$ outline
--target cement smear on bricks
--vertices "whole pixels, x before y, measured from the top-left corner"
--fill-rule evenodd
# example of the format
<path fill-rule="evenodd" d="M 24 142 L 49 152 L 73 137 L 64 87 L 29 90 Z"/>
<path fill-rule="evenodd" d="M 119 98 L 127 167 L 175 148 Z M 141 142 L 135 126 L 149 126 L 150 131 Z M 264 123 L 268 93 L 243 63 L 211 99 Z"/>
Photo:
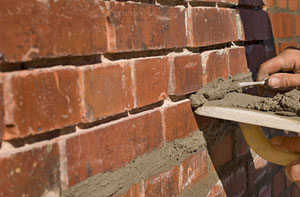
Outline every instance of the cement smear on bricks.
<path fill-rule="evenodd" d="M 235 77 L 228 79 L 224 79 L 220 78 L 210 84 L 199 91 L 195 94 L 190 96 L 192 102 L 192 107 L 211 106 L 235 107 L 242 108 L 253 109 L 261 111 L 274 112 L 279 115 L 288 116 L 300 116 L 300 91 L 296 89 L 291 90 L 285 93 L 279 93 L 275 96 L 271 98 L 267 98 L 245 94 L 242 93 L 242 89 L 237 84 L 242 81 L 251 81 L 250 74 L 242 74 Z"/>
<path fill-rule="evenodd" d="M 89 178 L 84 181 L 79 183 L 68 190 L 62 192 L 62 196 L 67 197 L 79 197 L 86 196 L 93 197 L 112 196 L 126 192 L 132 185 L 138 183 L 143 179 L 145 180 L 150 177 L 166 171 L 173 166 L 178 165 L 186 158 L 191 155 L 201 150 L 205 150 L 206 142 L 202 132 L 197 131 L 192 135 L 183 139 L 176 140 L 173 142 L 165 144 L 161 149 L 153 151 L 150 153 L 136 159 L 124 167 L 114 172 L 108 172 L 103 174 L 99 174 Z"/>

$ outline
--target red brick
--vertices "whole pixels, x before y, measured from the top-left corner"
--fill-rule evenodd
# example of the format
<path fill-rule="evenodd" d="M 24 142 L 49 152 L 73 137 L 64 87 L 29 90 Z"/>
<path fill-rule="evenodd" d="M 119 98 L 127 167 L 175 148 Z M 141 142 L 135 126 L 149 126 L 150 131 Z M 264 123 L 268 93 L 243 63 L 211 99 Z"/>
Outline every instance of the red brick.
<path fill-rule="evenodd" d="M 145 191 L 141 196 L 153 197 L 160 196 L 179 196 L 178 182 L 179 178 L 178 179 L 179 172 L 179 168 L 175 165 L 172 169 L 166 172 L 162 173 L 158 176 L 156 177 L 152 177 L 145 181 L 144 187 L 144 191 Z"/>
<path fill-rule="evenodd" d="M 5 122 L 6 126 L 4 135 L 4 139 L 9 139 L 27 136 L 52 130 L 78 123 L 81 119 L 83 115 L 83 106 L 81 101 L 79 75 L 75 67 L 68 66 L 64 67 L 59 66 L 53 68 L 11 72 L 12 73 L 7 73 L 3 76 L 4 88 L 5 116 Z"/>
<path fill-rule="evenodd" d="M 196 184 L 200 181 L 208 177 L 208 156 L 207 151 L 201 151 L 189 157 L 183 161 L 182 165 L 180 165 L 181 172 L 179 180 L 179 190 L 181 191 L 187 187 L 190 187 Z"/>
<path fill-rule="evenodd" d="M 84 99 L 86 112 L 86 116 L 90 121 L 112 115 L 117 114 L 129 110 L 133 108 L 134 101 L 133 94 L 133 84 L 131 76 L 131 69 L 129 64 L 125 62 L 120 62 L 116 63 L 106 63 L 90 66 L 85 66 L 80 69 L 83 75 L 84 85 Z"/>
<path fill-rule="evenodd" d="M 228 50 L 229 62 L 229 74 L 232 75 L 236 75 L 240 73 L 245 73 L 249 72 L 248 69 L 247 65 L 246 52 L 244 47 L 239 47 L 235 48 L 232 48 Z"/>
<path fill-rule="evenodd" d="M 202 87 L 202 71 L 201 56 L 197 54 L 198 55 L 187 55 L 173 56 L 169 57 L 170 67 L 169 85 L 168 94 L 173 95 L 182 95 L 197 91 Z"/>
<path fill-rule="evenodd" d="M 292 187 L 291 192 L 291 197 L 299 197 L 300 195 L 300 191 L 297 185 L 295 183 Z"/>
<path fill-rule="evenodd" d="M 2 151 L 0 154 L 0 196 L 47 196 L 47 192 L 48 193 L 59 195 L 60 189 L 59 154 L 59 149 L 57 143 L 51 143 L 41 143 L 20 148 L 8 151 Z"/>
<path fill-rule="evenodd" d="M 251 188 L 261 180 L 266 174 L 270 172 L 271 168 L 268 162 L 262 158 L 258 156 L 252 160 L 254 161 L 252 162 L 248 165 L 248 177 L 249 187 Z"/>
<path fill-rule="evenodd" d="M 169 72 L 169 66 L 167 58 L 151 58 L 147 59 L 140 59 L 134 60 L 135 81 L 136 87 L 136 107 L 139 107 L 147 105 L 163 100 L 167 97 L 168 88 Z"/>
<path fill-rule="evenodd" d="M 243 196 L 243 195 L 247 188 L 247 173 L 244 167 L 241 167 L 228 177 L 226 178 L 222 181 L 224 189 L 225 190 L 227 195 L 230 196 Z"/>
<path fill-rule="evenodd" d="M 264 4 L 269 8 L 275 7 L 274 6 L 275 3 L 274 0 L 264 0 Z"/>
<path fill-rule="evenodd" d="M 295 11 L 298 10 L 298 0 L 288 0 L 288 6 L 291 11 Z"/>
<path fill-rule="evenodd" d="M 282 8 L 287 8 L 287 0 L 280 0 L 276 1 L 276 3 L 277 7 Z"/>
<path fill-rule="evenodd" d="M 3 95 L 4 97 L 3 92 L 3 83 L 0 79 L 0 147 L 1 149 L 2 140 L 4 133 L 4 126 L 5 128 L 4 121 L 4 115 L 5 117 L 4 110 L 4 100 Z"/>
<path fill-rule="evenodd" d="M 295 15 L 296 30 L 296 36 L 300 36 L 300 15 Z"/>
<path fill-rule="evenodd" d="M 284 174 L 284 169 L 280 170 L 273 178 L 273 195 L 276 196 L 280 196 L 281 193 L 285 191 L 286 187 L 285 188 L 286 183 L 285 172 Z"/>
<path fill-rule="evenodd" d="M 236 143 L 236 155 L 238 156 L 242 156 L 248 153 L 249 153 L 250 149 L 249 145 L 248 145 L 243 136 L 242 132 L 239 130 L 237 130 L 236 133 L 237 142 Z"/>
<path fill-rule="evenodd" d="M 221 77 L 226 78 L 227 78 L 229 73 L 228 68 L 228 55 L 226 51 L 227 50 L 213 50 L 204 52 L 201 54 L 202 58 L 202 62 L 204 65 L 204 70 L 205 78 L 207 82 L 211 82 L 217 78 Z"/>
<path fill-rule="evenodd" d="M 208 194 L 208 197 L 226 197 L 226 192 L 225 192 L 223 187 L 221 183 L 219 183 L 213 187 Z"/>
<path fill-rule="evenodd" d="M 117 196 L 120 197 L 136 197 L 140 196 L 141 193 L 140 188 L 140 184 L 136 184 L 132 186 L 131 187 L 125 194 Z"/>
<path fill-rule="evenodd" d="M 260 188 L 259 193 L 259 195 L 257 196 L 262 197 L 271 197 L 271 185 L 269 184 L 265 185 L 264 186 Z"/>
<path fill-rule="evenodd" d="M 237 12 L 231 9 L 221 8 L 207 8 L 200 7 L 198 8 L 190 8 L 188 12 L 188 17 L 189 15 L 188 22 L 188 34 L 189 46 L 193 47 L 213 45 L 228 42 L 240 40 L 244 39 L 242 34 L 242 30 L 238 28 L 241 26 L 240 21 L 237 21 L 236 13 Z"/>
<path fill-rule="evenodd" d="M 228 134 L 228 135 L 222 138 L 217 140 L 213 145 L 210 150 L 210 153 L 213 164 L 215 168 L 217 168 L 228 162 L 232 160 L 233 154 L 233 145 L 232 138 L 231 134 Z"/>
<path fill-rule="evenodd" d="M 175 103 L 173 103 L 167 107 L 163 109 L 163 115 L 165 123 L 165 137 L 168 142 L 172 141 L 176 139 L 183 138 L 189 135 L 198 130 L 197 124 L 192 110 L 190 101 L 184 100 L 183 101 Z"/>
<path fill-rule="evenodd" d="M 271 18 L 272 24 L 273 33 L 275 38 L 293 37 L 294 35 L 294 24 L 293 15 L 288 13 L 273 13 Z"/>
<path fill-rule="evenodd" d="M 108 11 L 107 17 L 108 23 L 109 52 L 115 52 L 158 49 L 169 48 L 182 47 L 186 45 L 185 18 L 185 9 L 177 8 L 166 6 L 162 6 L 121 2 L 105 2 L 106 8 Z"/>
<path fill-rule="evenodd" d="M 277 43 L 276 45 L 277 49 L 276 47 L 277 54 L 279 54 L 283 51 L 288 47 L 290 46 L 297 47 L 297 43 L 295 42 L 279 42 L 281 43 Z"/>
<path fill-rule="evenodd" d="M 128 118 L 118 120 L 86 130 L 66 140 L 66 149 L 68 161 L 68 174 L 70 187 L 71 186 L 86 179 L 86 178 L 96 174 L 115 170 L 125 165 L 133 159 L 161 146 L 163 141 L 161 115 L 160 111 L 150 111 L 131 116 Z"/>
<path fill-rule="evenodd" d="M 4 55 L 6 62 L 27 61 L 38 58 L 45 58 L 73 55 L 95 54 L 105 51 L 107 47 L 106 34 L 105 17 L 103 11 L 98 7 L 104 3 L 93 1 L 86 1 L 82 0 L 76 1 L 69 1 L 65 0 L 55 1 L 41 1 L 33 0 L 23 1 L 14 0 L 10 1 L 1 1 L 0 6 L 0 50 Z M 65 9 L 71 7 L 74 9 Z"/>
<path fill-rule="evenodd" d="M 262 10 L 241 9 L 239 9 L 240 16 L 243 24 L 245 37 L 245 40 L 249 41 L 256 40 L 265 40 L 269 38 L 272 38 L 271 25 L 269 19 L 268 13 L 266 11 Z"/>

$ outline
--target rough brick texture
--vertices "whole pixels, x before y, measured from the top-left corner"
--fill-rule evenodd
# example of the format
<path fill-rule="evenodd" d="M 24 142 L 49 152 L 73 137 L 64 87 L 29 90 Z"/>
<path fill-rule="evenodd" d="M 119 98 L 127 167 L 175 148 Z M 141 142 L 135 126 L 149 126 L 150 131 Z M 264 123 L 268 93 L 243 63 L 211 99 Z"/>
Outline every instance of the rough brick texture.
<path fill-rule="evenodd" d="M 236 16 L 236 10 L 227 9 L 219 8 L 221 9 L 213 8 L 192 8 L 187 12 L 190 17 L 188 35 L 190 36 L 189 41 L 189 46 L 195 47 L 200 46 L 206 46 L 211 45 L 240 40 L 244 39 L 243 33 L 240 28 L 241 24 L 239 17 Z"/>
<path fill-rule="evenodd" d="M 69 1 L 65 0 L 55 1 L 45 1 L 31 0 L 26 2 L 14 0 L 9 2 L 3 1 L 0 2 L 0 51 L 4 56 L 5 61 L 11 62 L 22 61 L 28 61 L 36 58 L 88 54 L 100 53 L 107 49 L 107 41 L 105 21 L 105 15 L 99 8 L 99 4 L 103 6 L 103 2 L 93 1 Z M 74 9 L 66 9 L 71 7 Z"/>
<path fill-rule="evenodd" d="M 133 83 L 131 71 L 131 68 L 128 62 L 120 62 L 118 63 L 105 63 L 97 65 L 83 67 L 81 68 L 82 76 L 84 83 L 84 101 L 87 119 L 91 121 L 100 118 L 120 113 L 133 108 L 134 100 L 133 93 Z"/>
<path fill-rule="evenodd" d="M 170 66 L 169 87 L 168 94 L 171 95 L 182 95 L 197 91 L 198 90 L 202 87 L 203 75 L 202 64 L 200 55 L 196 55 L 190 54 L 192 55 L 187 55 L 173 56 L 169 57 Z"/>
<path fill-rule="evenodd" d="M 198 130 L 197 124 L 191 108 L 190 106 L 190 102 L 188 101 L 184 101 L 179 104 L 174 104 L 169 106 L 163 110 L 163 114 L 165 125 L 165 137 L 167 141 L 172 141 L 179 138 L 183 138 L 189 135 Z"/>
<path fill-rule="evenodd" d="M 185 14 L 183 9 L 170 7 L 141 4 L 136 4 L 113 2 L 106 2 L 105 6 L 109 13 L 107 16 L 109 31 L 108 30 L 109 42 L 109 51 L 118 51 L 116 52 L 126 51 L 147 50 L 165 48 L 182 47 L 186 45 L 185 18 Z"/>
<path fill-rule="evenodd" d="M 57 68 L 39 69 L 31 71 L 19 71 L 6 74 L 3 78 L 4 87 L 5 121 L 6 129 L 5 127 L 4 139 L 8 139 L 22 137 L 60 128 L 78 123 L 82 119 L 83 108 L 80 95 L 80 87 L 79 74 L 75 68 L 76 67 L 55 67 Z"/>
<path fill-rule="evenodd" d="M 1 188 L 0 192 L 0 196 L 40 196 L 44 195 L 47 196 L 47 194 L 58 195 L 60 190 L 60 183 L 59 160 L 59 153 L 58 144 L 42 143 L 44 144 L 32 145 L 22 148 L 16 151 L 9 151 L 1 152 L 0 161 L 0 178 L 1 176 L 0 184 Z"/>
<path fill-rule="evenodd" d="M 96 174 L 115 170 L 129 162 L 133 159 L 160 146 L 163 140 L 161 112 L 157 111 L 152 111 L 137 115 L 129 118 L 123 119 L 97 127 L 92 128 L 84 132 L 79 133 L 78 135 L 72 136 L 66 140 L 66 148 L 68 163 L 68 177 L 70 186 L 86 179 L 86 178 Z"/>
<path fill-rule="evenodd" d="M 299 188 L 286 178 L 282 167 L 269 163 L 250 150 L 237 124 L 227 121 L 197 116 L 193 112 L 189 96 L 219 77 L 226 78 L 251 71 L 254 79 L 261 64 L 289 46 L 300 47 L 299 0 L 144 0 L 122 1 L 83 0 L 73 1 L 60 0 L 50 1 L 31 0 L 27 1 L 0 1 L 0 140 L 2 144 L 0 151 L 0 196 L 118 196 L 122 197 L 153 196 L 299 196 Z M 266 135 L 282 134 L 268 129 Z"/>

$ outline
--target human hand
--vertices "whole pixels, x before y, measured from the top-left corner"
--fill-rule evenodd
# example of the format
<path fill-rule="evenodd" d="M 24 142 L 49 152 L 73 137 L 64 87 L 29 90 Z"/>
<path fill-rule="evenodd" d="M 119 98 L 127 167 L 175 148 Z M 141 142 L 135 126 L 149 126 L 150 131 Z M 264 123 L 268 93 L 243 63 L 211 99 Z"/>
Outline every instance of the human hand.
<path fill-rule="evenodd" d="M 277 56 L 267 61 L 261 65 L 257 76 L 257 81 L 261 81 L 268 77 L 269 77 L 268 82 L 269 87 L 273 89 L 288 88 L 293 88 L 299 86 L 300 86 L 300 50 L 295 48 L 287 48 L 287 49 Z M 291 72 L 289 73 L 277 73 L 281 71 L 286 72 Z"/>
<path fill-rule="evenodd" d="M 292 137 L 274 136 L 270 141 L 271 143 L 274 147 L 275 148 L 281 151 L 287 152 L 291 152 L 300 153 L 300 137 Z M 290 180 L 296 183 L 300 189 L 300 156 L 299 159 L 293 162 L 287 166 L 285 168 L 285 173 L 289 180 Z"/>

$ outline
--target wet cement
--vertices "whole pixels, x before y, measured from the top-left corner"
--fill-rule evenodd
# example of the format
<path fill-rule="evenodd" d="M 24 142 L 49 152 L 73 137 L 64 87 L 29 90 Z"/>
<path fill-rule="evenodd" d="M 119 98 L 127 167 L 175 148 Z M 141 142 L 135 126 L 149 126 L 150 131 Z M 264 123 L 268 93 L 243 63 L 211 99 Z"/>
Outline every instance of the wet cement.
<path fill-rule="evenodd" d="M 202 132 L 196 131 L 190 136 L 166 144 L 160 149 L 153 151 L 134 160 L 130 163 L 114 172 L 101 173 L 91 177 L 73 186 L 69 190 L 61 192 L 63 197 L 83 197 L 81 196 L 97 197 L 116 196 L 125 192 L 133 185 L 149 178 L 150 177 L 155 176 L 172 168 L 173 166 L 178 165 L 186 158 L 191 155 L 197 153 L 195 152 L 206 150 L 207 144 Z"/>
<path fill-rule="evenodd" d="M 242 89 L 238 85 L 239 82 L 246 81 L 251 81 L 251 74 L 242 74 L 235 77 L 228 79 L 224 79 L 220 78 L 213 82 L 209 84 L 204 88 L 197 92 L 197 93 L 190 96 L 191 101 L 194 108 L 200 107 L 205 105 L 210 106 L 214 105 L 215 106 L 234 107 L 251 109 L 268 112 L 274 112 L 278 115 L 294 117 L 292 116 L 300 116 L 300 90 L 294 89 L 284 93 L 279 93 L 271 98 L 261 97 L 242 93 Z"/>

